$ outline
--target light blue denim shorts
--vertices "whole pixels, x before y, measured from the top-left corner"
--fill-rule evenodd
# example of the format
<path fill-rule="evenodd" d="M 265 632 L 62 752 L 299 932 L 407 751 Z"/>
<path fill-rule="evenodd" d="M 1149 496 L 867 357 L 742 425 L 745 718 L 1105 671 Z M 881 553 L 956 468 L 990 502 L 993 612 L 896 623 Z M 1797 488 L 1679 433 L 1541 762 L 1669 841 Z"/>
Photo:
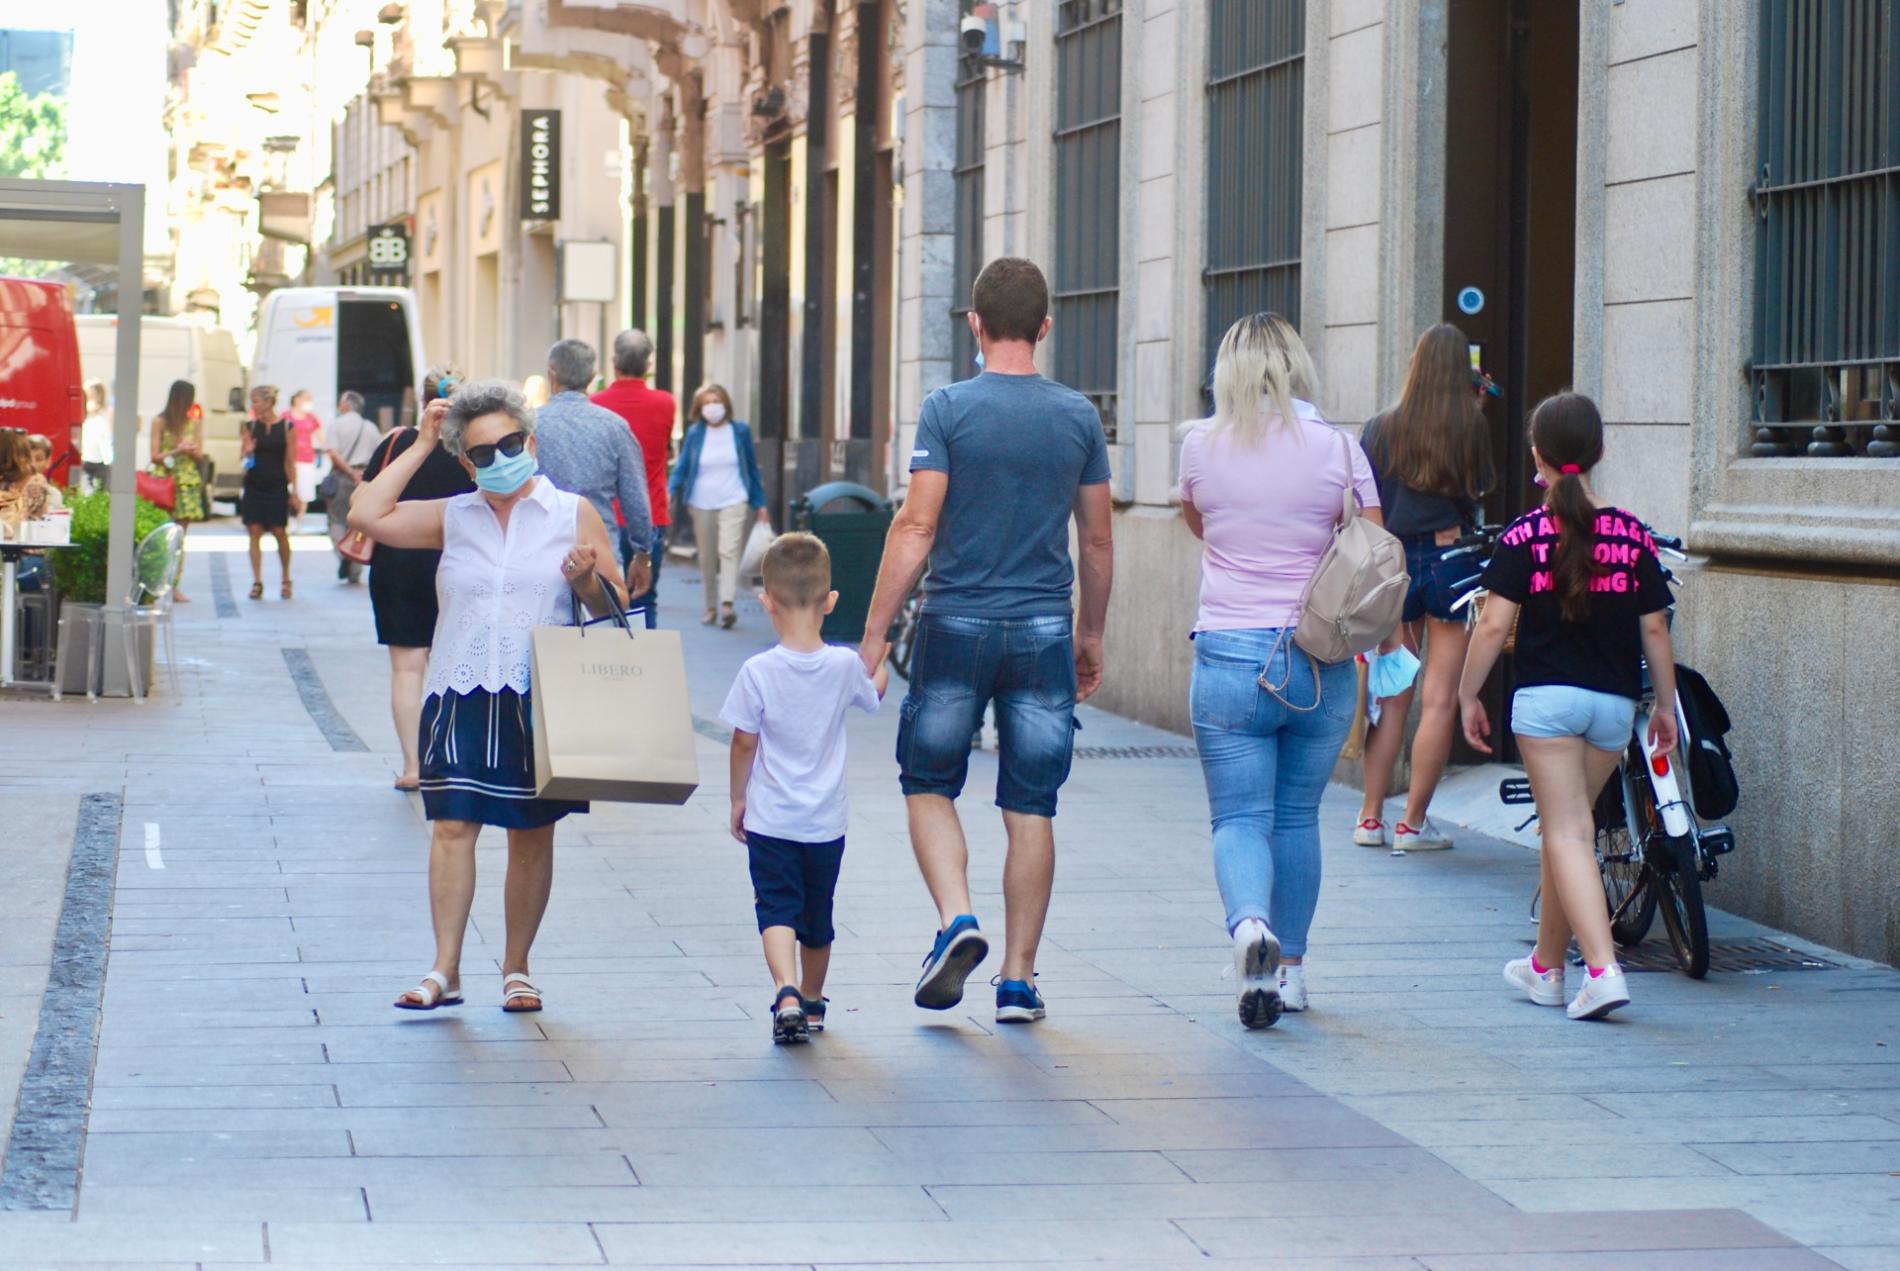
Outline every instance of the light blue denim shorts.
<path fill-rule="evenodd" d="M 1593 748 L 1620 753 L 1628 744 L 1633 734 L 1636 703 L 1632 698 L 1565 685 L 1542 685 L 1517 688 L 1512 704 L 1511 729 L 1517 736 L 1535 738 L 1581 737 Z"/>

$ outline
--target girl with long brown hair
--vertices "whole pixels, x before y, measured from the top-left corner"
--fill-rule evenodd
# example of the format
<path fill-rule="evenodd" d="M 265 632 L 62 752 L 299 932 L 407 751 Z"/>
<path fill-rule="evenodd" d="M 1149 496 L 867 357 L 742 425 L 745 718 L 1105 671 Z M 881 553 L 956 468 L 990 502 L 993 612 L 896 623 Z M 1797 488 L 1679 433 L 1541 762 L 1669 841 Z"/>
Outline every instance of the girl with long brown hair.
<path fill-rule="evenodd" d="M 1565 953 L 1574 934 L 1588 968 L 1568 1011 L 1571 1019 L 1597 1019 L 1630 1002 L 1624 974 L 1616 963 L 1608 912 L 1595 855 L 1593 804 L 1631 739 L 1646 664 L 1659 708 L 1648 725 L 1648 742 L 1658 753 L 1672 752 L 1678 739 L 1674 713 L 1675 668 L 1666 612 L 1671 597 L 1648 530 L 1637 517 L 1596 497 L 1589 479 L 1604 453 L 1602 420 L 1593 401 L 1579 394 L 1560 392 L 1537 405 L 1529 427 L 1533 462 L 1548 491 L 1543 505 L 1516 519 L 1503 533 L 1481 583 L 1490 591 L 1458 687 L 1465 737 L 1476 750 L 1489 754 L 1491 723 L 1478 695 L 1495 664 L 1514 618 L 1517 631 L 1511 724 L 1532 787 L 1541 825 L 1542 902 L 1537 947 L 1504 967 L 1505 981 L 1542 1006 L 1565 1005 Z"/>
<path fill-rule="evenodd" d="M 1429 806 L 1450 755 L 1456 719 L 1456 684 L 1467 650 L 1467 629 L 1454 610 L 1455 585 L 1470 573 L 1467 561 L 1445 558 L 1459 536 L 1480 520 L 1480 502 L 1494 481 L 1487 430 L 1471 368 L 1467 338 L 1455 325 L 1441 324 L 1428 329 L 1417 341 L 1398 404 L 1367 422 L 1360 440 L 1378 478 L 1386 528 L 1404 543 L 1411 582 L 1402 617 L 1406 648 L 1416 655 L 1423 647 L 1422 698 L 1419 724 L 1412 743 L 1411 783 L 1403 815 L 1394 826 L 1394 846 L 1408 850 L 1448 849 L 1453 843 L 1429 819 Z M 1353 841 L 1365 847 L 1387 843 L 1384 806 L 1415 692 L 1411 688 L 1380 703 L 1377 723 L 1368 730 L 1364 764 L 1364 797 Z"/>
<path fill-rule="evenodd" d="M 202 457 L 202 412 L 195 402 L 195 388 L 189 381 L 175 380 L 169 388 L 165 409 L 152 420 L 150 456 L 152 473 L 173 478 L 175 495 L 172 516 L 182 529 L 207 518 L 208 506 L 200 461 Z M 171 597 L 175 603 L 187 603 L 190 598 L 175 587 Z"/>

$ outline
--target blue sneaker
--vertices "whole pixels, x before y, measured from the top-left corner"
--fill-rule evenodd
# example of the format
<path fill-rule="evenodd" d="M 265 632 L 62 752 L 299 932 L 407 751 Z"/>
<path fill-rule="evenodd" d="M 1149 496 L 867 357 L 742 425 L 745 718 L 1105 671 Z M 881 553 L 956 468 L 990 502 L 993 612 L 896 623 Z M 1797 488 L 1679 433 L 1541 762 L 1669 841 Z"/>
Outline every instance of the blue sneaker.
<path fill-rule="evenodd" d="M 937 935 L 932 951 L 924 961 L 924 971 L 917 984 L 914 999 L 919 1007 L 934 1010 L 948 1010 L 962 1001 L 965 980 L 987 955 L 989 947 L 972 915 L 961 915 Z"/>
<path fill-rule="evenodd" d="M 1020 980 L 1006 980 L 999 977 L 996 981 L 996 1021 L 1000 1023 L 1015 1023 L 1034 1022 L 1044 1019 L 1046 1013 L 1043 1000 L 1033 983 Z"/>

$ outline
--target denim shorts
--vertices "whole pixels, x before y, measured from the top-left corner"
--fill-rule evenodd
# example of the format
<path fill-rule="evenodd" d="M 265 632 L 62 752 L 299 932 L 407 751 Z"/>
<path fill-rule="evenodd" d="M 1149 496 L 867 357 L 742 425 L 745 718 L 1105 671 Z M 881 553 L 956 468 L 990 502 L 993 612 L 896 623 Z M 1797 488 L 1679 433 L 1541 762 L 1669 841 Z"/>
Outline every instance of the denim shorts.
<path fill-rule="evenodd" d="M 1565 685 L 1539 685 L 1517 688 L 1512 701 L 1511 728 L 1517 736 L 1533 738 L 1580 737 L 1597 750 L 1621 752 L 1632 738 L 1637 703 L 1632 698 Z"/>
<path fill-rule="evenodd" d="M 843 838 L 823 843 L 807 843 L 776 838 L 747 831 L 749 867 L 755 895 L 755 911 L 760 932 L 772 926 L 792 927 L 798 942 L 806 948 L 824 948 L 834 941 L 833 904 L 845 844 Z"/>
<path fill-rule="evenodd" d="M 1076 696 L 1072 619 L 1066 615 L 1007 620 L 933 615 L 926 612 L 920 619 L 908 690 L 902 708 L 896 749 L 904 795 L 960 796 L 967 776 L 971 743 L 988 705 L 994 701 L 999 754 L 996 804 L 1006 811 L 1048 817 L 1055 815 L 1058 791 L 1071 772 Z"/>
<path fill-rule="evenodd" d="M 1452 606 L 1462 593 L 1458 584 L 1468 579 L 1474 580 L 1483 568 L 1481 558 L 1468 554 L 1446 560 L 1445 555 L 1452 547 L 1436 545 L 1433 532 L 1402 537 L 1410 581 L 1401 620 L 1409 624 L 1427 617 L 1448 622 L 1459 620 Z"/>

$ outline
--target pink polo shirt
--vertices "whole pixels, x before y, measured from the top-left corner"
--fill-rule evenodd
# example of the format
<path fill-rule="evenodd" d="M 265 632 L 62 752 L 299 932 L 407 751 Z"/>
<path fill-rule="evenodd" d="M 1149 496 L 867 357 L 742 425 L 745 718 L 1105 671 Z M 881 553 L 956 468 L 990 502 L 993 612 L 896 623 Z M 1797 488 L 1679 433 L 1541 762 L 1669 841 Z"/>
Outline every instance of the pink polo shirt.
<path fill-rule="evenodd" d="M 1273 418 L 1258 445 L 1247 446 L 1210 420 L 1197 425 L 1183 439 L 1180 458 L 1180 494 L 1203 516 L 1205 547 L 1196 631 L 1281 628 L 1296 625 L 1305 586 L 1329 544 L 1339 518 L 1343 492 L 1350 483 L 1361 507 L 1378 508 L 1379 496 L 1372 470 L 1358 443 L 1326 422 L 1311 404 L 1295 398 L 1296 426 L 1288 429 Z"/>

